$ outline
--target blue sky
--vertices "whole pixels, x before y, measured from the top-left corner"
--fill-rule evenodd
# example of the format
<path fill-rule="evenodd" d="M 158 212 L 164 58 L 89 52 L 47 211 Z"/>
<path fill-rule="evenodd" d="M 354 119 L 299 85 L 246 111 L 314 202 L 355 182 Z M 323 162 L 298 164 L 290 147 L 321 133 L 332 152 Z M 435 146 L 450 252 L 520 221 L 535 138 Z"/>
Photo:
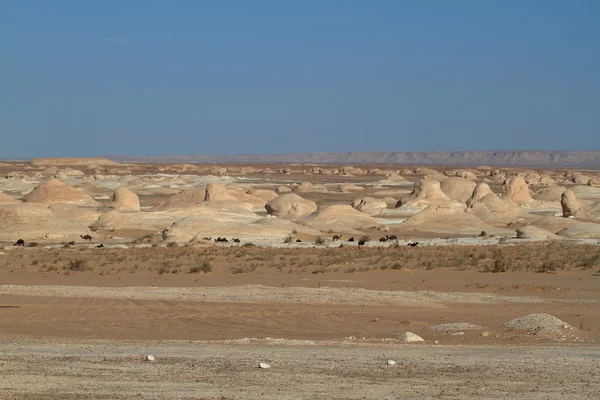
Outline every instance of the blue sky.
<path fill-rule="evenodd" d="M 600 150 L 600 0 L 510 0 L 316 1 L 181 1 L 59 1 L 1 0 L 0 11 L 0 157 L 89 156 L 104 154 L 154 155 L 374 151 L 499 150 L 507 149 Z"/>

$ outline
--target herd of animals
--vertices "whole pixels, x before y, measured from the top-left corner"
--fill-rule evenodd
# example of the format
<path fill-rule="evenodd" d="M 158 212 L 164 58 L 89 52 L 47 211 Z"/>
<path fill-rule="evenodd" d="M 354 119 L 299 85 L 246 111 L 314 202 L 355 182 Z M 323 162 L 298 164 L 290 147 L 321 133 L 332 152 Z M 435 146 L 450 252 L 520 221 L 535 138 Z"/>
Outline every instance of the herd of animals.
<path fill-rule="evenodd" d="M 387 235 L 380 238 L 379 240 L 381 243 L 390 241 L 394 241 L 398 244 L 398 239 L 396 235 Z M 214 243 L 229 243 L 229 240 L 225 237 L 218 237 L 214 239 Z M 19 246 L 24 247 L 26 242 L 22 239 L 18 239 L 12 246 Z M 87 234 L 79 236 L 86 242 L 88 241 L 92 242 L 93 237 Z M 360 238 L 357 242 L 359 248 L 366 244 L 367 240 Z M 341 241 L 342 235 L 337 235 L 337 234 L 332 237 L 332 242 Z M 406 245 L 412 247 L 418 246 L 419 242 L 411 242 Z M 239 243 L 241 242 L 239 238 L 232 238 L 231 241 L 235 243 Z M 162 232 L 162 237 L 164 241 L 167 237 L 166 234 L 166 230 Z M 350 237 L 347 241 L 352 243 L 356 241 L 354 237 Z M 213 239 L 209 237 L 202 238 L 207 241 L 212 241 Z M 104 248 L 104 244 L 100 244 L 95 247 L 100 248 Z M 303 240 L 297 239 L 294 241 L 297 243 L 301 243 Z M 74 245 L 76 242 L 69 242 L 68 245 Z"/>
<path fill-rule="evenodd" d="M 395 235 L 386 235 L 379 238 L 379 242 L 382 243 L 394 241 L 398 244 L 398 237 Z M 214 239 L 208 237 L 202 238 L 209 242 L 214 240 L 215 243 L 229 243 L 229 239 L 220 236 Z M 89 235 L 78 235 L 86 242 L 91 242 L 93 238 Z M 13 246 L 18 246 L 25 247 L 25 241 L 22 239 L 18 239 Z M 368 240 L 360 238 L 357 242 L 359 248 L 365 245 Z M 333 235 L 332 240 L 334 242 L 341 241 L 343 235 Z M 410 247 L 415 247 L 419 245 L 419 242 L 411 242 L 406 245 Z M 167 230 L 162 231 L 162 236 L 163 240 L 167 240 Z M 232 238 L 231 241 L 235 243 L 240 243 L 240 239 L 236 238 Z M 348 242 L 353 243 L 357 240 L 352 237 L 348 239 Z M 105 246 L 101 243 L 95 247 L 99 248 L 103 248 Z M 302 240 L 296 238 L 296 243 L 302 243 Z M 76 244 L 75 242 L 70 242 L 66 244 L 72 245 Z"/>

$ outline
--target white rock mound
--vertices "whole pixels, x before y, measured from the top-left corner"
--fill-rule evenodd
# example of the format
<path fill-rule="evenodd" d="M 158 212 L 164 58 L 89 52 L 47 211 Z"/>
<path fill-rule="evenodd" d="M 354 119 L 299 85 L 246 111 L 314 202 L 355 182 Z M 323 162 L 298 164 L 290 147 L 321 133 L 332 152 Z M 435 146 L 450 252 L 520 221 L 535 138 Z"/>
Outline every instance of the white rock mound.
<path fill-rule="evenodd" d="M 246 203 L 251 205 L 254 211 L 263 211 L 267 201 L 261 197 L 253 195 L 248 193 L 249 190 L 243 187 L 235 186 L 236 185 L 225 186 L 218 183 L 211 182 L 206 187 L 205 202 L 216 201 L 221 202 L 225 201 Z"/>
<path fill-rule="evenodd" d="M 128 189 L 124 187 L 118 187 L 114 192 L 112 200 L 112 204 L 114 208 L 125 211 L 140 211 L 140 206 L 139 197 L 135 193 Z"/>
<path fill-rule="evenodd" d="M 600 239 L 600 223 L 584 222 L 577 222 L 573 224 L 568 226 L 557 232 L 557 235 L 562 236 L 573 239 Z"/>
<path fill-rule="evenodd" d="M 522 176 L 514 176 L 505 180 L 502 186 L 503 196 L 502 194 L 503 199 L 508 199 L 518 204 L 528 204 L 533 202 L 530 192 L 529 187 L 525 181 Z"/>
<path fill-rule="evenodd" d="M 450 198 L 461 203 L 465 203 L 466 205 L 467 200 L 471 197 L 477 184 L 474 182 L 463 178 L 457 177 L 450 177 L 440 182 L 440 187 L 443 192 Z"/>
<path fill-rule="evenodd" d="M 507 235 L 512 232 L 506 229 L 498 228 L 489 225 L 475 216 L 454 207 L 443 205 L 435 205 L 427 208 L 398 225 L 397 229 L 408 233 L 415 231 L 442 234 L 476 235 L 483 231 L 493 234 Z"/>
<path fill-rule="evenodd" d="M 516 229 L 517 238 L 523 239 L 538 240 L 553 240 L 564 239 L 561 237 L 556 235 L 551 232 L 541 228 L 532 225 L 528 225 L 521 228 Z"/>
<path fill-rule="evenodd" d="M 544 188 L 538 191 L 533 197 L 534 200 L 542 201 L 547 202 L 560 202 L 562 194 L 566 191 L 565 187 L 559 186 L 554 186 L 550 187 Z"/>
<path fill-rule="evenodd" d="M 585 216 L 585 212 L 583 204 L 578 200 L 572 190 L 566 190 L 561 196 L 561 208 L 562 206 L 563 217 L 571 217 Z"/>
<path fill-rule="evenodd" d="M 353 208 L 368 215 L 376 215 L 381 213 L 387 208 L 387 204 L 385 200 L 377 199 L 370 197 L 362 197 L 354 200 L 351 204 Z"/>
<path fill-rule="evenodd" d="M 322 230 L 327 230 L 331 229 L 335 231 L 344 232 L 349 232 L 373 227 L 377 227 L 383 224 L 384 220 L 372 217 L 355 209 L 349 205 L 331 205 L 320 209 L 308 217 L 310 220 L 307 225 Z"/>
<path fill-rule="evenodd" d="M 82 218 L 71 210 L 70 214 L 61 214 L 59 210 L 51 210 L 47 204 L 25 203 L 17 204 L 4 204 L 0 205 L 0 241 L 14 241 L 19 238 L 29 241 L 33 240 L 40 241 L 50 238 L 62 240 L 77 240 L 80 235 L 84 235 L 89 233 L 89 219 Z M 63 205 L 69 207 L 75 207 L 65 204 Z"/>
<path fill-rule="evenodd" d="M 157 205 L 157 206 L 153 208 L 153 211 L 162 211 L 179 209 L 183 208 L 190 207 L 200 204 L 204 201 L 206 195 L 206 191 L 204 186 L 200 187 L 189 189 L 171 197 Z"/>
<path fill-rule="evenodd" d="M 456 208 L 464 208 L 465 206 L 447 196 L 441 189 L 440 182 L 429 179 L 422 179 L 414 184 L 414 189 L 410 196 L 403 198 L 398 202 L 397 207 L 407 212 L 413 212 L 422 210 L 431 205 L 445 205 Z"/>
<path fill-rule="evenodd" d="M 23 197 L 22 201 L 29 203 L 54 204 L 55 203 L 68 203 L 82 205 L 88 205 L 93 206 L 99 204 L 90 197 L 90 196 L 78 190 L 74 187 L 54 179 L 50 179 L 35 187 L 31 192 L 30 192 Z"/>
<path fill-rule="evenodd" d="M 295 193 L 290 193 L 281 195 L 267 203 L 265 207 L 268 214 L 283 218 L 290 219 L 302 218 L 316 211 L 317 207 L 316 203 L 312 201 L 304 199 Z"/>

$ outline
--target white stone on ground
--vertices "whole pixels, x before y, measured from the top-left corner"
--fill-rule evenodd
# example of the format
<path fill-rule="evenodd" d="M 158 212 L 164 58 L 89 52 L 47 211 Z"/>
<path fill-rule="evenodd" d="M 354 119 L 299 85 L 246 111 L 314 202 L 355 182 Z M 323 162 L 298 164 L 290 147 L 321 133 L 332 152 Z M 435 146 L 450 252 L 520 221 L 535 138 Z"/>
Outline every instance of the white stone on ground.
<path fill-rule="evenodd" d="M 423 338 L 411 332 L 402 332 L 404 333 L 400 333 L 397 335 L 397 339 L 400 340 L 407 342 L 423 342 L 424 340 Z"/>

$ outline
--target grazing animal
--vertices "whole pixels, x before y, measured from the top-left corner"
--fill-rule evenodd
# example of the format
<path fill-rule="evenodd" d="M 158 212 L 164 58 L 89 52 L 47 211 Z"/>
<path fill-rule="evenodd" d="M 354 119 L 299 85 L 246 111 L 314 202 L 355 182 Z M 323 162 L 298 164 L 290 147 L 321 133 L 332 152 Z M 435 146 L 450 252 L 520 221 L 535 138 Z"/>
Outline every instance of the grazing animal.
<path fill-rule="evenodd" d="M 240 239 L 236 238 L 235 238 L 232 240 L 236 243 L 240 243 Z"/>
<path fill-rule="evenodd" d="M 20 246 L 24 247 L 25 245 L 25 243 L 23 239 L 18 239 L 16 243 L 12 245 L 15 246 Z"/>
<path fill-rule="evenodd" d="M 363 246 L 365 246 L 363 245 L 367 242 L 365 240 L 361 239 L 358 242 L 358 246 L 359 248 Z"/>
<path fill-rule="evenodd" d="M 296 243 L 301 243 L 302 242 L 299 238 L 298 240 L 297 238 Z"/>
<path fill-rule="evenodd" d="M 92 237 L 91 236 L 86 234 L 87 235 L 80 235 L 81 238 L 85 240 L 83 241 L 91 241 L 92 239 Z"/>
<path fill-rule="evenodd" d="M 348 242 L 353 242 L 356 240 L 354 239 L 356 238 L 352 237 L 348 239 Z"/>
<path fill-rule="evenodd" d="M 388 238 L 386 237 L 382 237 L 378 240 L 381 242 L 387 242 L 388 240 Z"/>
<path fill-rule="evenodd" d="M 342 235 L 333 235 L 332 240 L 335 241 L 340 240 L 342 237 Z"/>
<path fill-rule="evenodd" d="M 209 237 L 204 237 L 203 240 L 210 241 L 213 239 Z"/>
<path fill-rule="evenodd" d="M 391 241 L 393 240 L 398 241 L 398 239 L 396 235 L 386 235 L 388 240 Z"/>
<path fill-rule="evenodd" d="M 418 242 L 414 242 L 412 243 L 408 243 L 407 246 L 414 247 L 415 247 L 420 243 Z"/>
<path fill-rule="evenodd" d="M 223 238 L 219 237 L 215 239 L 215 242 L 220 242 L 227 243 L 229 242 L 224 236 Z"/>
<path fill-rule="evenodd" d="M 104 245 L 102 244 L 100 244 L 95 247 L 97 248 L 104 248 Z"/>

